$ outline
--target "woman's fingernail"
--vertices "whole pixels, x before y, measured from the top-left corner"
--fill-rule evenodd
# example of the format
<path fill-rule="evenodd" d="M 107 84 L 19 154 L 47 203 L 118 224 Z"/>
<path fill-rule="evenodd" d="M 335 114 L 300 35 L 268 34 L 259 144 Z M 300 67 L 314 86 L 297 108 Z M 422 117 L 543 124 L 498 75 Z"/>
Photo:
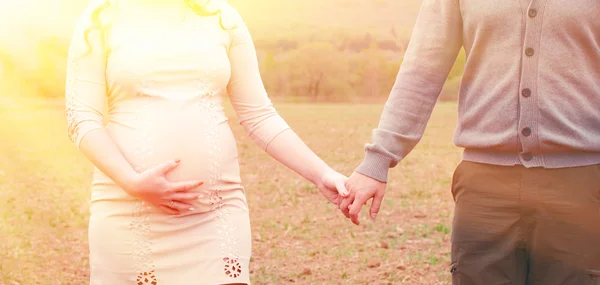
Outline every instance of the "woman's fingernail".
<path fill-rule="evenodd" d="M 371 216 L 373 220 L 375 220 L 377 215 L 377 213 L 372 213 Z"/>
<path fill-rule="evenodd" d="M 176 159 L 175 161 L 176 163 L 180 163 L 181 160 L 180 159 Z"/>

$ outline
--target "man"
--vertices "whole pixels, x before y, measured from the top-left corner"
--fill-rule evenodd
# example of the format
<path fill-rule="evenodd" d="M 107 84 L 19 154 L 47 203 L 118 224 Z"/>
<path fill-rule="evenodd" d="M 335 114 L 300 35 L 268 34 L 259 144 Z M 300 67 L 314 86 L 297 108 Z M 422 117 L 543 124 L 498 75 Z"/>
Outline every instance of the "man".
<path fill-rule="evenodd" d="M 504 284 L 581 285 L 594 284 L 594 276 L 600 276 L 600 0 L 424 0 L 405 58 L 377 129 L 373 132 L 373 143 L 366 146 L 366 157 L 346 184 L 352 194 L 340 204 L 341 210 L 357 224 L 361 207 L 372 197 L 371 218 L 375 218 L 383 198 L 388 171 L 410 152 L 421 138 L 439 94 L 461 47 L 466 49 L 467 59 L 459 97 L 459 120 L 455 138 L 456 145 L 465 149 L 462 162 L 455 171 L 452 188 L 455 204 L 451 251 L 453 284 Z"/>

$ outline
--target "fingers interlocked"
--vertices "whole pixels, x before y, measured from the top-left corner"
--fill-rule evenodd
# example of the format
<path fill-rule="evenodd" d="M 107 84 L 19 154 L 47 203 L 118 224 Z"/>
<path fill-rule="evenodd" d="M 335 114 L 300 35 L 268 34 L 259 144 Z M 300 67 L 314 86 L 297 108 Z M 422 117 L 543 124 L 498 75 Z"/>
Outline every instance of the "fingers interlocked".
<path fill-rule="evenodd" d="M 370 210 L 370 218 L 375 219 L 380 209 L 384 194 L 386 183 L 378 181 L 364 175 L 355 172 L 346 183 L 346 187 L 349 191 L 349 195 L 343 199 L 339 206 L 340 209 L 345 216 L 351 220 L 354 224 L 359 225 L 359 214 L 363 206 L 366 205 L 371 198 L 373 199 Z"/>

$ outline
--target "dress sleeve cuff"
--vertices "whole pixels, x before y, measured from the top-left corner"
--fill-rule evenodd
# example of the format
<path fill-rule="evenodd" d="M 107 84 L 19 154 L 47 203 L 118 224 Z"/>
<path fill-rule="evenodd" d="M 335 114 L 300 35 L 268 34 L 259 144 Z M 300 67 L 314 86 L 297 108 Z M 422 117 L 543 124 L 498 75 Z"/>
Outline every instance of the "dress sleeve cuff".
<path fill-rule="evenodd" d="M 252 140 L 255 141 L 262 150 L 266 150 L 271 141 L 277 136 L 281 133 L 290 128 L 284 119 L 278 115 L 275 115 L 270 117 L 263 122 L 259 128 L 249 134 Z"/>
<path fill-rule="evenodd" d="M 367 176 L 381 182 L 387 183 L 388 175 L 389 170 L 392 159 L 382 154 L 375 152 L 371 151 L 367 151 L 365 157 L 363 161 L 355 171 L 359 173 Z"/>
<path fill-rule="evenodd" d="M 88 122 L 80 125 L 78 128 L 74 138 L 74 143 L 77 149 L 79 149 L 81 144 L 81 142 L 85 136 L 93 130 L 102 129 L 103 127 L 102 125 L 94 122 Z"/>

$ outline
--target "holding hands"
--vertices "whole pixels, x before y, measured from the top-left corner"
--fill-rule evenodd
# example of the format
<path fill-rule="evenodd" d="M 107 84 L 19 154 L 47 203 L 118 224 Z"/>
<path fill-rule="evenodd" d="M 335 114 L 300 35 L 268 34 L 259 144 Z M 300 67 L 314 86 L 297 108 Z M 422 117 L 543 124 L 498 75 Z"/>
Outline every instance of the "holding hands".
<path fill-rule="evenodd" d="M 375 219 L 380 209 L 385 192 L 386 184 L 357 172 L 354 172 L 346 182 L 345 186 L 349 193 L 348 195 L 344 197 L 339 205 L 339 208 L 346 217 L 351 219 L 354 224 L 358 225 L 360 224 L 358 216 L 363 206 L 367 204 L 368 200 L 373 199 L 370 209 L 370 218 Z"/>
<path fill-rule="evenodd" d="M 345 185 L 348 179 L 347 177 L 330 168 L 324 172 L 319 181 L 316 185 L 317 187 L 325 197 L 329 201 L 336 205 L 340 205 L 343 199 L 349 196 L 349 193 Z"/>

